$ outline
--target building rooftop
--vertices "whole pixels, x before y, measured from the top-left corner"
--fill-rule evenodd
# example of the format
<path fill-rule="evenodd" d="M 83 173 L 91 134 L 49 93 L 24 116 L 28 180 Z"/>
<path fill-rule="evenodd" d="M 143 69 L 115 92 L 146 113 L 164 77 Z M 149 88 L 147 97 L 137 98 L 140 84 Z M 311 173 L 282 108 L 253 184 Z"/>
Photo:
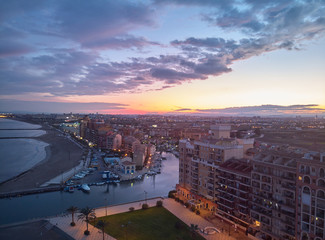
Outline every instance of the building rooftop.
<path fill-rule="evenodd" d="M 122 164 L 126 166 L 134 165 L 137 164 L 129 161 L 128 161 L 124 161 Z"/>
<path fill-rule="evenodd" d="M 225 169 L 230 170 L 233 172 L 242 173 L 240 174 L 250 175 L 250 173 L 252 169 L 252 167 L 250 163 L 247 159 L 231 159 L 229 160 L 228 160 L 222 164 L 221 164 L 219 168 L 220 170 Z"/>

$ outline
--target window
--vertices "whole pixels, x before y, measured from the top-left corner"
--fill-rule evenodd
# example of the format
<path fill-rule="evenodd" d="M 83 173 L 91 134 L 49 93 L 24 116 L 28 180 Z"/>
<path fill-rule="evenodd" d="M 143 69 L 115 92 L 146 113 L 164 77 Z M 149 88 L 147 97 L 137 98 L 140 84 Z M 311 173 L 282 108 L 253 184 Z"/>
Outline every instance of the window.
<path fill-rule="evenodd" d="M 325 172 L 323 168 L 320 168 L 319 174 L 319 178 L 320 177 L 324 178 L 325 176 Z"/>
<path fill-rule="evenodd" d="M 323 179 L 319 179 L 317 185 L 317 186 L 321 187 L 325 187 L 325 181 Z"/>
<path fill-rule="evenodd" d="M 325 199 L 325 194 L 323 190 L 318 190 L 317 193 L 317 197 L 320 198 Z"/>
<path fill-rule="evenodd" d="M 303 186 L 303 193 L 310 195 L 310 189 L 309 188 L 305 186 L 304 188 Z"/>
<path fill-rule="evenodd" d="M 307 233 L 303 232 L 301 236 L 301 240 L 308 240 L 309 238 Z"/>
<path fill-rule="evenodd" d="M 304 165 L 301 165 L 300 168 L 300 173 L 304 173 Z"/>
<path fill-rule="evenodd" d="M 303 182 L 307 184 L 310 184 L 310 178 L 308 176 L 304 176 L 304 181 Z"/>

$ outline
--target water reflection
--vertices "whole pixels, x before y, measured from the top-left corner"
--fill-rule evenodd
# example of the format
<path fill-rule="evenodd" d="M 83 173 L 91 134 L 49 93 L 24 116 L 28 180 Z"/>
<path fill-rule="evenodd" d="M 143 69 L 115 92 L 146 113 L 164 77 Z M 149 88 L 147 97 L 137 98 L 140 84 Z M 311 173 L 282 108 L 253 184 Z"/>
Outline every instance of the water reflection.
<path fill-rule="evenodd" d="M 147 191 L 147 198 L 162 196 L 167 196 L 169 191 L 174 188 L 178 180 L 178 159 L 171 154 L 166 154 L 167 160 L 162 162 L 162 169 L 161 174 L 155 176 L 151 176 L 140 181 L 128 182 L 123 183 L 98 186 L 91 186 L 91 190 L 89 194 L 86 194 L 81 191 L 75 191 L 74 193 L 60 192 L 56 192 L 31 195 L 18 198 L 6 199 L 0 199 L 0 209 L 2 213 L 0 216 L 0 224 L 4 224 L 26 220 L 39 217 L 52 216 L 64 212 L 69 206 L 73 205 L 81 208 L 86 206 L 95 207 L 124 203 L 141 200 L 145 198 L 144 192 Z"/>

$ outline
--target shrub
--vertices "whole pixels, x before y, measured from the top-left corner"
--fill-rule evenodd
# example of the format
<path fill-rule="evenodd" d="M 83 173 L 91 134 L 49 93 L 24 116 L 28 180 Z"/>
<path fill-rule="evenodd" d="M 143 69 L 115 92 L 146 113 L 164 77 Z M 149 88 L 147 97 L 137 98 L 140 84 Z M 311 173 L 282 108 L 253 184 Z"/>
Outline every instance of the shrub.
<path fill-rule="evenodd" d="M 131 211 L 131 212 L 135 210 L 135 208 L 133 207 L 131 207 L 130 206 L 129 211 Z"/>
<path fill-rule="evenodd" d="M 174 226 L 175 226 L 175 228 L 179 230 L 183 228 L 183 226 L 181 222 L 179 221 L 177 221 Z"/>
<path fill-rule="evenodd" d="M 200 215 L 200 211 L 198 209 L 196 212 L 197 215 Z"/>
<path fill-rule="evenodd" d="M 163 202 L 160 200 L 159 199 L 156 203 L 157 208 L 158 207 L 162 207 L 163 206 Z"/>
<path fill-rule="evenodd" d="M 146 204 L 142 204 L 142 209 L 148 209 L 149 207 L 149 205 L 145 203 Z"/>
<path fill-rule="evenodd" d="M 175 198 L 175 196 L 176 190 L 173 190 L 169 192 L 168 195 L 169 198 Z"/>
<path fill-rule="evenodd" d="M 191 208 L 191 211 L 195 212 L 196 209 L 195 206 L 191 206 L 190 210 Z"/>
<path fill-rule="evenodd" d="M 176 196 L 175 201 L 179 202 L 181 200 L 177 197 Z"/>
<path fill-rule="evenodd" d="M 75 226 L 76 225 L 75 222 L 72 222 L 71 221 L 70 226 Z"/>
<path fill-rule="evenodd" d="M 84 233 L 84 235 L 89 235 L 90 234 L 89 230 L 85 230 Z"/>
<path fill-rule="evenodd" d="M 186 208 L 189 208 L 190 204 L 187 202 L 184 204 Z"/>
<path fill-rule="evenodd" d="M 180 203 L 183 204 L 184 204 L 184 201 L 183 200 L 179 200 Z"/>

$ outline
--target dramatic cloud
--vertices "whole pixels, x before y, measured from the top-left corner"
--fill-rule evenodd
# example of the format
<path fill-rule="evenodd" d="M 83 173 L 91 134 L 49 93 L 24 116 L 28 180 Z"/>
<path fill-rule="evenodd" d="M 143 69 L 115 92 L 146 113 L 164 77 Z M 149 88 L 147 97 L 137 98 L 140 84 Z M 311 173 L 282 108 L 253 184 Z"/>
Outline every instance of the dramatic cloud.
<path fill-rule="evenodd" d="M 160 90 L 195 80 L 204 80 L 212 76 L 217 76 L 232 71 L 231 66 L 235 61 L 247 59 L 264 53 L 281 49 L 293 50 L 301 48 L 301 44 L 306 41 L 323 35 L 325 31 L 325 10 L 324 1 L 319 0 L 309 1 L 293 1 L 224 0 L 220 1 L 208 0 L 161 0 L 140 2 L 136 1 L 110 1 L 106 0 L 92 1 L 20 1 L 16 0 L 1 2 L 0 13 L 0 74 L 1 86 L 0 93 L 4 95 L 31 93 L 45 93 L 62 96 L 75 95 L 99 95 L 140 91 L 145 89 Z M 159 27 L 159 17 L 172 6 L 173 8 L 190 6 L 201 11 L 200 19 L 213 27 L 237 33 L 240 37 L 236 39 L 194 35 L 184 39 L 176 39 L 170 34 L 170 44 L 163 44 L 151 39 Z M 136 56 L 131 51 L 139 53 L 139 50 L 144 51 Z M 138 35 L 145 32 L 147 36 Z"/>
<path fill-rule="evenodd" d="M 287 106 L 277 105 L 270 105 L 252 106 L 236 107 L 216 109 L 200 109 L 180 108 L 175 110 L 175 112 L 188 112 L 206 114 L 220 115 L 220 116 L 224 115 L 245 116 L 259 116 L 282 115 L 306 115 L 325 114 L 325 109 L 318 106 L 320 105 L 312 104 L 306 105 L 291 105 Z"/>

